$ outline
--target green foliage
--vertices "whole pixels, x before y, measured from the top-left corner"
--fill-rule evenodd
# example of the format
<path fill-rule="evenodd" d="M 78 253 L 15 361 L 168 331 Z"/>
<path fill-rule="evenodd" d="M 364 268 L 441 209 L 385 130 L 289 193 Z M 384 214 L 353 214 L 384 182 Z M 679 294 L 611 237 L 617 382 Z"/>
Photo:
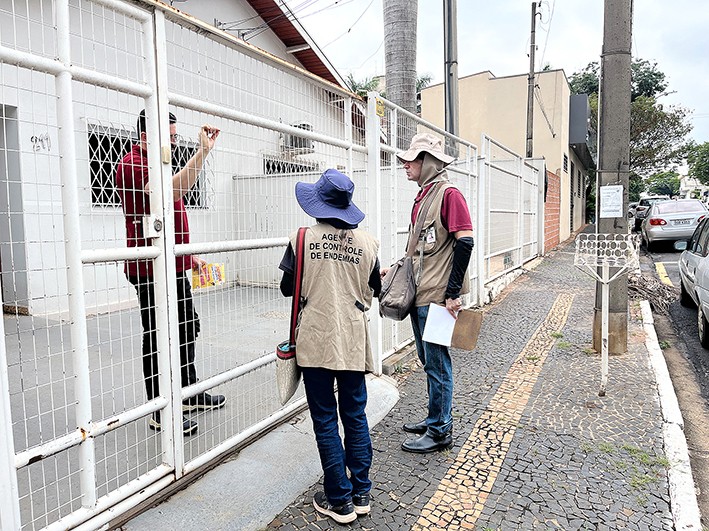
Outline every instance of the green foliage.
<path fill-rule="evenodd" d="M 659 70 L 656 63 L 641 59 L 632 60 L 630 159 L 630 169 L 641 179 L 656 172 L 681 163 L 687 155 L 689 144 L 686 139 L 692 127 L 688 120 L 688 110 L 680 106 L 665 106 L 656 100 L 667 92 L 668 85 L 664 73 Z M 569 77 L 572 94 L 588 94 L 591 113 L 590 129 L 592 135 L 596 135 L 598 130 L 598 100 L 600 64 L 596 61 L 590 63 L 582 70 Z M 639 194 L 643 189 L 637 179 L 635 185 L 631 185 L 629 201 L 638 200 Z"/>
<path fill-rule="evenodd" d="M 424 74 L 416 78 L 416 90 L 417 94 L 421 92 L 424 88 L 430 85 L 433 77 L 429 74 Z"/>
<path fill-rule="evenodd" d="M 709 184 L 709 142 L 705 142 L 701 144 L 692 146 L 688 156 L 689 176 L 698 180 L 704 184 Z"/>
<path fill-rule="evenodd" d="M 645 97 L 656 98 L 664 94 L 668 86 L 664 73 L 657 69 L 657 64 L 643 59 L 634 59 L 631 64 L 631 101 L 635 101 L 639 97 Z M 598 61 L 592 61 L 584 69 L 571 75 L 569 82 L 573 94 L 598 94 L 600 83 L 600 65 Z"/>
<path fill-rule="evenodd" d="M 650 176 L 645 182 L 648 192 L 654 195 L 667 195 L 671 197 L 677 195 L 678 195 L 680 186 L 680 177 L 678 173 L 673 171 L 665 171 Z"/>
<path fill-rule="evenodd" d="M 632 102 L 631 112 L 630 153 L 630 169 L 639 175 L 646 177 L 659 170 L 664 169 L 683 162 L 691 146 L 687 137 L 693 127 L 688 120 L 689 111 L 683 107 L 675 106 L 666 106 L 649 97 L 641 96 Z"/>
<path fill-rule="evenodd" d="M 599 90 L 599 74 L 600 66 L 598 61 L 592 61 L 584 69 L 571 75 L 569 79 L 570 88 L 573 94 L 598 94 Z"/>
<path fill-rule="evenodd" d="M 640 199 L 640 194 L 646 190 L 646 185 L 642 178 L 637 173 L 631 172 L 629 180 L 629 202 L 638 202 Z"/>
<path fill-rule="evenodd" d="M 632 86 L 631 91 L 631 102 L 640 97 L 656 98 L 664 94 L 669 84 L 665 81 L 665 74 L 657 69 L 657 63 L 650 63 L 649 61 L 641 59 L 632 60 L 631 67 Z"/>
<path fill-rule="evenodd" d="M 379 80 L 376 78 L 366 78 L 362 81 L 355 80 L 355 79 L 351 72 L 347 77 L 346 82 L 352 92 L 363 98 L 366 98 L 368 91 L 377 91 L 379 88 Z"/>

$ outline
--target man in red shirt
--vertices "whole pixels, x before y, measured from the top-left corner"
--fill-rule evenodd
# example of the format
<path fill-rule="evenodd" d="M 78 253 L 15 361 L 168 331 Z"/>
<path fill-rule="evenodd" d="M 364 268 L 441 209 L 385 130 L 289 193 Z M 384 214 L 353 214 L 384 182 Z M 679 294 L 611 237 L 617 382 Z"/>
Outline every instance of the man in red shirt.
<path fill-rule="evenodd" d="M 461 295 L 469 293 L 469 284 L 466 273 L 473 246 L 473 227 L 465 198 L 459 190 L 449 182 L 445 167 L 455 159 L 443 152 L 441 139 L 429 133 L 421 133 L 414 136 L 407 151 L 397 154 L 399 161 L 403 163 L 408 180 L 416 182 L 420 189 L 415 199 L 412 213 L 409 238 L 416 238 L 417 244 L 413 257 L 417 279 L 416 300 L 410 314 L 418 356 L 427 375 L 428 403 L 428 415 L 423 421 L 404 424 L 403 430 L 420 436 L 405 441 L 402 445 L 403 451 L 426 454 L 452 446 L 452 413 L 453 379 L 452 362 L 448 347 L 423 341 L 422 337 L 431 303 L 442 305 L 455 317 L 462 306 Z M 413 234 L 418 214 L 425 216 L 420 234 Z M 423 203 L 427 204 L 426 208 L 420 208 Z"/>
<path fill-rule="evenodd" d="M 150 214 L 150 191 L 148 173 L 146 119 L 144 110 L 140 113 L 137 123 L 139 141 L 124 157 L 118 166 L 115 179 L 116 188 L 120 196 L 125 217 L 127 247 L 143 247 L 152 245 L 144 233 L 145 216 Z M 143 365 L 147 397 L 151 400 L 159 395 L 155 301 L 152 259 L 125 260 L 124 273 L 136 290 L 141 308 Z M 189 275 L 191 269 L 201 267 L 204 261 L 195 256 L 186 255 L 176 258 L 179 329 L 182 386 L 187 386 L 197 382 L 195 366 L 195 342 L 200 330 L 199 318 L 193 304 Z M 175 244 L 189 243 L 189 226 L 183 198 L 196 182 L 206 157 L 213 147 L 219 134 L 219 129 L 204 124 L 199 133 L 199 147 L 183 168 L 176 172 L 172 178 L 174 208 Z M 215 409 L 224 406 L 225 396 L 202 393 L 183 402 L 183 411 Z M 183 433 L 192 434 L 199 428 L 196 422 L 183 416 Z M 177 143 L 176 117 L 170 112 L 170 138 L 173 148 Z M 160 412 L 155 412 L 148 423 L 155 431 L 160 429 Z"/>

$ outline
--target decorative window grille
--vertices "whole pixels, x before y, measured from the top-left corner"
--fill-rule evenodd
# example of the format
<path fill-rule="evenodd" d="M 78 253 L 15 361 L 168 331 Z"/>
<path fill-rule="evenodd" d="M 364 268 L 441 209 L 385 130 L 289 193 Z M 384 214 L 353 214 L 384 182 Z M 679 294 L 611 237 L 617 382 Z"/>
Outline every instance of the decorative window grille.
<path fill-rule="evenodd" d="M 314 161 L 285 159 L 279 156 L 265 155 L 263 158 L 264 175 L 293 174 L 298 174 L 317 173 L 320 168 L 319 162 Z"/>
<path fill-rule="evenodd" d="M 137 140 L 137 136 L 130 131 L 92 124 L 88 124 L 88 147 L 91 184 L 91 206 L 120 206 L 120 197 L 115 188 L 114 181 L 117 165 Z"/>
<path fill-rule="evenodd" d="M 120 198 L 115 186 L 115 177 L 117 166 L 123 158 L 137 141 L 137 135 L 132 131 L 93 124 L 88 125 L 88 145 L 92 206 L 121 206 Z M 172 161 L 173 175 L 179 171 L 195 153 L 197 148 L 196 143 L 179 139 L 172 151 Z M 204 189 L 205 171 L 202 171 L 193 187 L 184 197 L 185 205 L 189 207 L 206 208 L 206 195 Z"/>
<path fill-rule="evenodd" d="M 565 154 L 564 153 L 563 160 L 563 171 L 568 173 L 568 156 Z"/>

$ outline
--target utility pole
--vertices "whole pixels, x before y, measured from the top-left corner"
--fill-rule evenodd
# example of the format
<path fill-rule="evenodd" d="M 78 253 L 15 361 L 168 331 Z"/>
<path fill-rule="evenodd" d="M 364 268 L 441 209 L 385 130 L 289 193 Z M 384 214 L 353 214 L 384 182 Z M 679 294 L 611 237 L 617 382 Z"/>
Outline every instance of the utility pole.
<path fill-rule="evenodd" d="M 597 233 L 628 235 L 627 213 L 629 177 L 631 90 L 631 52 L 633 0 L 604 0 L 604 28 L 599 99 L 599 122 L 597 188 Z M 608 352 L 618 354 L 627 352 L 628 293 L 627 286 L 627 275 L 623 274 L 610 285 L 609 306 Z M 623 189 L 623 207 L 619 217 L 602 217 L 601 186 L 621 185 Z M 602 298 L 602 285 L 596 282 L 594 321 L 594 348 L 600 352 L 601 348 Z"/>
<path fill-rule="evenodd" d="M 444 56 L 445 72 L 444 81 L 445 103 L 445 130 L 455 136 L 459 136 L 459 121 L 458 112 L 459 108 L 458 87 L 457 33 L 457 0 L 444 0 Z M 459 148 L 446 140 L 448 154 L 457 157 Z"/>
<path fill-rule="evenodd" d="M 537 3 L 532 1 L 531 26 L 530 49 L 529 57 L 530 61 L 528 80 L 527 109 L 526 140 L 526 158 L 533 158 L 533 109 L 534 99 L 535 77 L 535 35 L 536 25 Z"/>

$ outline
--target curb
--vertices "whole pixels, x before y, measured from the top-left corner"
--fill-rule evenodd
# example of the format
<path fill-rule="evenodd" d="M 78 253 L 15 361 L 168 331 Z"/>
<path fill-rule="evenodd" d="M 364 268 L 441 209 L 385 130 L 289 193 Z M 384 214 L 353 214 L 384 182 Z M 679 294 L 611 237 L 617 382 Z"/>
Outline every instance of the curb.
<path fill-rule="evenodd" d="M 663 419 L 663 435 L 666 456 L 671 464 L 668 474 L 672 515 L 676 530 L 701 530 L 700 516 L 684 430 L 684 423 L 666 363 L 656 335 L 650 304 L 647 300 L 640 301 L 644 331 L 646 335 L 645 344 L 650 357 L 650 363 L 655 373 Z"/>

